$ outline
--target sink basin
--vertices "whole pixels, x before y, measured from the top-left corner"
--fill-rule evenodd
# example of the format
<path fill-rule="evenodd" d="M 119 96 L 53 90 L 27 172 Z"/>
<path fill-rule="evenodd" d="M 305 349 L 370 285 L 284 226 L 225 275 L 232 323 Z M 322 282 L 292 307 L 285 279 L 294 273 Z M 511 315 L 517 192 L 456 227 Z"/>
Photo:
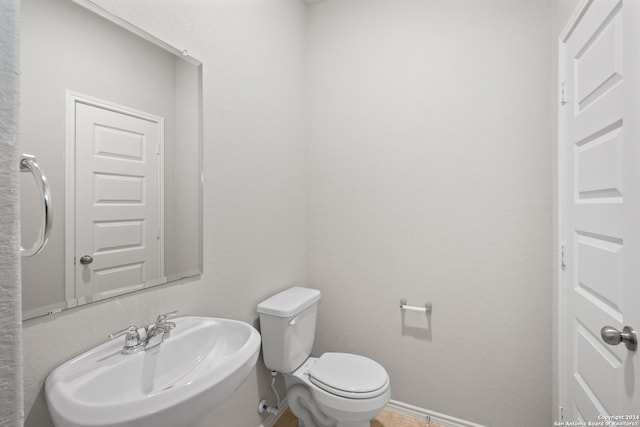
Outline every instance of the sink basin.
<path fill-rule="evenodd" d="M 258 357 L 261 341 L 259 333 L 247 323 L 227 319 L 187 316 L 170 319 L 177 325 L 159 346 L 128 355 L 121 354 L 123 338 L 109 341 L 59 366 L 47 378 L 45 388 L 46 399 L 52 419 L 57 427 L 131 427 L 187 427 L 195 424 L 235 391 L 246 378 L 255 365 Z"/>

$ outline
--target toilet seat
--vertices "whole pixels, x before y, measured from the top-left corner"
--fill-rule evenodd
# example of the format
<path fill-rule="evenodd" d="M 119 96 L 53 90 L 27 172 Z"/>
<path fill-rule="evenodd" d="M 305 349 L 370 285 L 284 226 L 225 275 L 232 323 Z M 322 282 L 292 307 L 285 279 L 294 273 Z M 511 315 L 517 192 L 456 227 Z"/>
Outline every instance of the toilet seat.
<path fill-rule="evenodd" d="M 388 387 L 389 380 L 385 369 L 378 363 L 363 356 L 345 353 L 324 353 L 317 361 L 309 371 L 309 379 L 313 384 L 329 393 L 342 397 L 352 399 L 366 399 L 375 397 L 384 393 Z"/>

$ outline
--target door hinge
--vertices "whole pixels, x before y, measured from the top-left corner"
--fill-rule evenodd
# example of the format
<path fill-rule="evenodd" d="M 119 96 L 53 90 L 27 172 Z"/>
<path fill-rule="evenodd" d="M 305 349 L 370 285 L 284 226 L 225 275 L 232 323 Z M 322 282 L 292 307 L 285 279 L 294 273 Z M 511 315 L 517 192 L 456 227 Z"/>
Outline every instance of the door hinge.
<path fill-rule="evenodd" d="M 562 406 L 560 406 L 559 409 L 560 421 L 563 422 L 565 417 L 564 416 L 565 408 Z"/>
<path fill-rule="evenodd" d="M 566 267 L 565 256 L 566 258 L 565 245 L 562 245 L 561 248 L 561 269 L 564 271 Z"/>
<path fill-rule="evenodd" d="M 566 97 L 566 81 L 563 81 L 561 84 L 561 91 L 560 102 L 561 106 L 565 106 L 567 102 Z"/>

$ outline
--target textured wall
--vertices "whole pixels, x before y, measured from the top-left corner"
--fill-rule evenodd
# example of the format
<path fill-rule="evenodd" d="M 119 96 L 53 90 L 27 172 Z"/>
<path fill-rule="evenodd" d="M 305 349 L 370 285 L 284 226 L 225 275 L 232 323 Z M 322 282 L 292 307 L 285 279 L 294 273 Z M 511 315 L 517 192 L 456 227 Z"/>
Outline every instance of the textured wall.
<path fill-rule="evenodd" d="M 304 190 L 304 48 L 306 25 L 304 4 L 297 0 L 224 0 L 177 2 L 170 0 L 102 0 L 103 4 L 140 27 L 181 49 L 187 48 L 190 54 L 203 62 L 204 112 L 204 274 L 200 280 L 160 288 L 67 311 L 58 315 L 27 321 L 24 326 L 25 356 L 25 406 L 27 427 L 46 427 L 51 425 L 42 393 L 43 383 L 48 373 L 60 363 L 106 339 L 107 334 L 132 323 L 141 324 L 152 321 L 158 313 L 175 309 L 182 313 L 226 317 L 254 323 L 257 319 L 256 304 L 284 287 L 305 282 Z M 271 378 L 259 361 L 257 369 L 228 401 L 208 417 L 202 426 L 258 426 L 261 420 L 255 409 L 261 396 L 273 398 L 268 383 Z"/>
<path fill-rule="evenodd" d="M 471 0 L 341 0 L 322 3 L 310 7 L 310 113 L 308 247 L 308 284 L 322 290 L 316 351 L 344 350 L 369 355 L 383 364 L 392 378 L 392 399 L 489 426 L 551 425 L 552 231 L 552 153 L 549 105 L 551 76 L 550 1 L 508 0 L 475 1 Z M 398 307 L 401 296 L 417 306 L 431 299 L 434 308 L 429 322 L 417 312 L 402 316 Z"/>
<path fill-rule="evenodd" d="M 19 160 L 17 147 L 18 125 L 19 79 L 19 4 L 18 0 L 0 1 L 0 80 L 0 326 L 0 425 L 4 427 L 17 427 L 22 425 L 23 415 L 22 350 L 20 277 L 19 226 L 17 219 L 19 214 L 18 191 L 18 164 Z"/>

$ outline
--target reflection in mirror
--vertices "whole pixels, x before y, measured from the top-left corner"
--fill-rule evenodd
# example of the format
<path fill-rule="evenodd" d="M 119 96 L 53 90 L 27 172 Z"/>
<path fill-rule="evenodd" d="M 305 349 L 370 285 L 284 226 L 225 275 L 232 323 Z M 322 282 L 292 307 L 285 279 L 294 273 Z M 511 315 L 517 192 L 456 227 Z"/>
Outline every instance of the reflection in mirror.
<path fill-rule="evenodd" d="M 21 5 L 21 152 L 35 155 L 50 184 L 53 203 L 53 227 L 47 247 L 36 256 L 22 259 L 23 315 L 26 319 L 202 273 L 202 132 L 201 63 L 84 0 L 22 0 Z M 32 177 L 21 175 L 21 222 L 23 247 L 36 239 L 41 221 L 38 195 Z"/>

